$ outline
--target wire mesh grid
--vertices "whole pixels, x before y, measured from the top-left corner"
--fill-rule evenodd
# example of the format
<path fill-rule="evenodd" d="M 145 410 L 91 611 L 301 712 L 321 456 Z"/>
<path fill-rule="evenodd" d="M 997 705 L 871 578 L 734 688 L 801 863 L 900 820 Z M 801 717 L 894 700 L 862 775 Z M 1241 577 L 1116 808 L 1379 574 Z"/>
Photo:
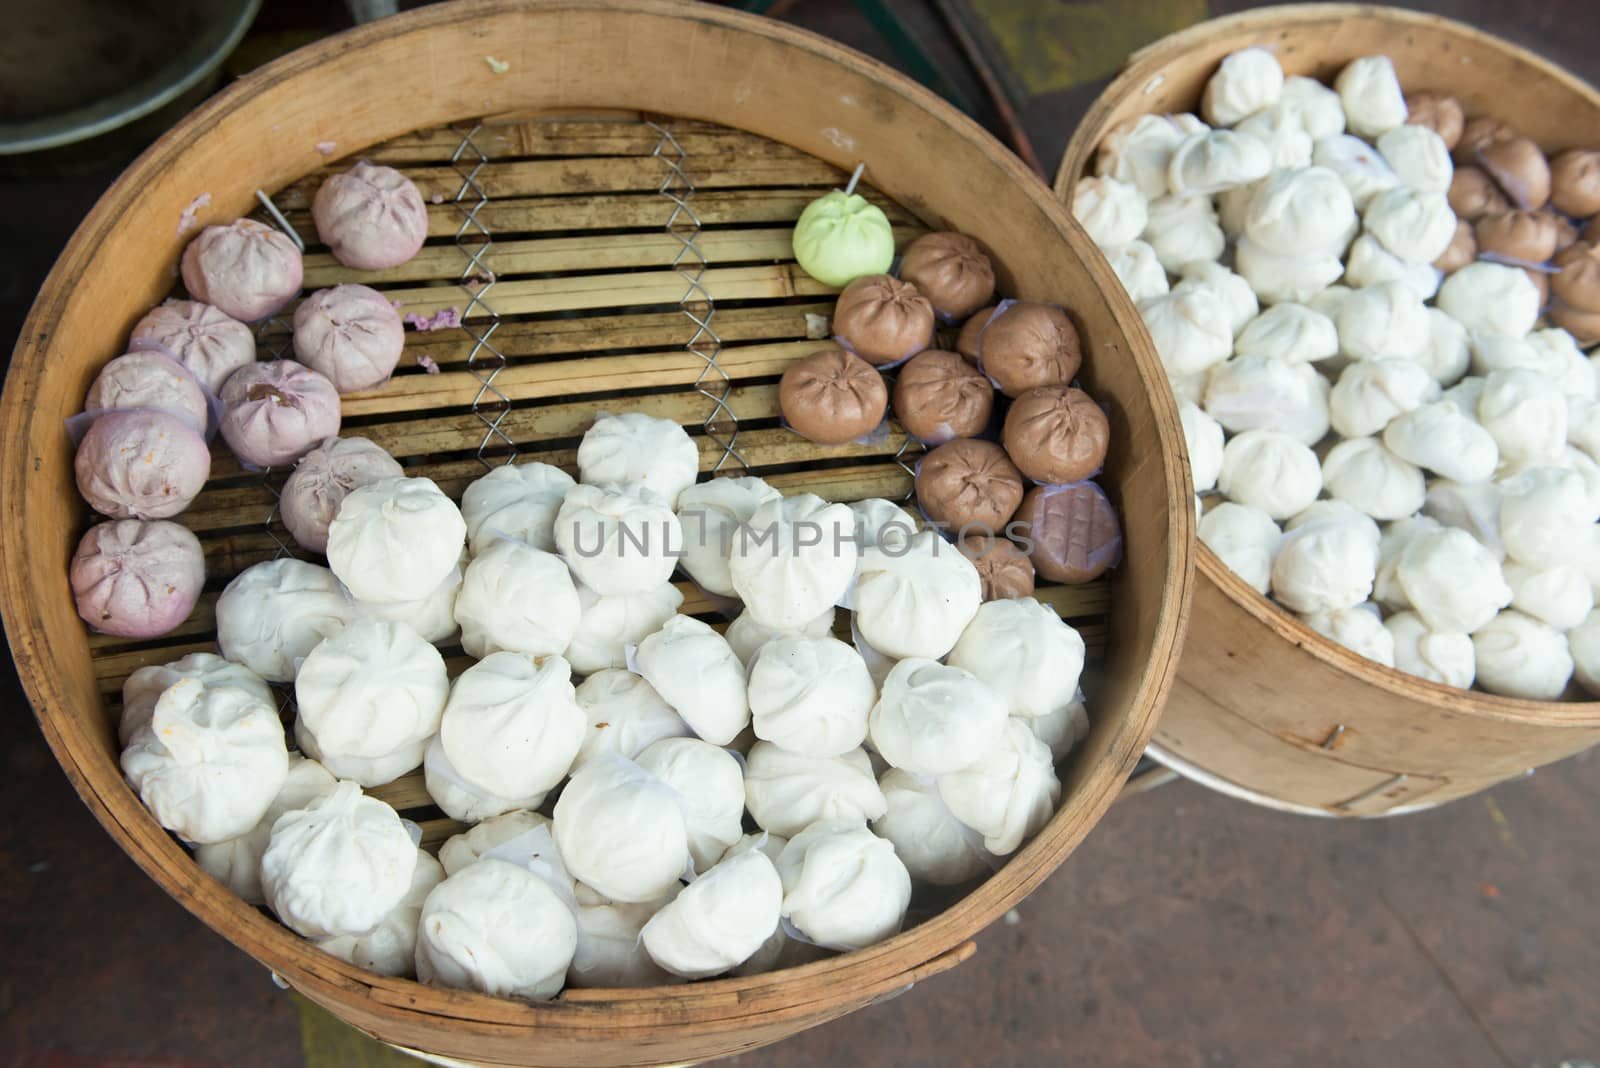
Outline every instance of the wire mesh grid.
<path fill-rule="evenodd" d="M 494 246 L 494 237 L 480 213 L 490 201 L 478 178 L 491 159 L 475 139 L 483 127 L 479 122 L 469 127 L 461 127 L 462 139 L 450 156 L 450 165 L 462 182 L 450 201 L 462 210 L 462 217 L 452 239 L 466 260 L 459 278 L 469 297 L 461 313 L 461 326 L 473 344 L 465 365 L 480 385 L 471 403 L 471 411 L 483 426 L 483 436 L 476 450 L 476 458 L 487 468 L 515 461 L 518 446 L 502 426 L 513 407 L 510 399 L 494 383 L 509 361 L 493 340 L 502 320 L 487 298 L 497 280 L 485 258 Z"/>
<path fill-rule="evenodd" d="M 718 361 L 723 345 L 713 325 L 716 311 L 714 301 L 703 283 L 708 265 L 697 243 L 703 224 L 689 202 L 696 192 L 693 181 L 685 168 L 687 153 L 669 128 L 652 121 L 646 123 L 660 138 L 651 154 L 668 167 L 657 192 L 673 206 L 664 230 L 681 244 L 670 265 L 685 282 L 687 288 L 678 306 L 694 327 L 694 332 L 684 348 L 705 362 L 693 384 L 695 391 L 712 403 L 701 425 L 704 436 L 721 450 L 711 468 L 713 474 L 729 471 L 748 475 L 748 465 L 737 449 L 738 419 L 728 403 L 733 382 Z"/>
<path fill-rule="evenodd" d="M 281 492 L 292 469 L 267 467 L 260 472 L 260 481 L 271 496 L 271 507 L 262 525 L 264 531 L 273 544 L 273 559 L 299 557 L 298 546 L 282 520 L 280 512 Z M 268 317 L 256 328 L 257 352 L 265 352 L 270 362 L 293 357 L 292 316 L 280 312 Z M 303 240 L 265 191 L 257 190 L 256 196 L 267 218 L 263 221 L 282 230 L 303 253 L 305 246 Z"/>

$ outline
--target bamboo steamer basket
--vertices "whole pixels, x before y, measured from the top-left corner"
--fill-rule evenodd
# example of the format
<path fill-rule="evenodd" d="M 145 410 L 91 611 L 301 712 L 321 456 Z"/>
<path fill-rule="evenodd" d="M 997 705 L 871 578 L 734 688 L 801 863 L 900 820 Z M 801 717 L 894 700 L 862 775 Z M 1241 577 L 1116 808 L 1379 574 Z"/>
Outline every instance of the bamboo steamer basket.
<path fill-rule="evenodd" d="M 1314 815 L 1377 816 L 1407 812 L 1467 796 L 1600 742 L 1600 703 L 1520 701 L 1431 683 L 1366 659 L 1312 630 L 1232 574 L 1217 556 L 1201 544 L 1191 628 L 1175 686 L 1149 752 L 1170 768 L 1226 793 L 1272 807 Z M 1097 146 L 1111 129 L 1142 114 L 1197 111 L 1204 85 L 1226 55 L 1254 44 L 1273 49 L 1287 72 L 1330 81 L 1350 59 L 1380 53 L 1391 57 L 1406 91 L 1437 90 L 1460 97 L 1468 116 L 1488 114 L 1508 122 L 1552 153 L 1565 147 L 1600 145 L 1600 93 L 1574 75 L 1525 50 L 1449 19 L 1392 8 L 1342 4 L 1306 4 L 1266 8 L 1208 21 L 1163 39 L 1133 55 L 1091 108 L 1070 142 L 1054 183 L 1057 194 L 1069 204 L 1078 179 L 1092 174 Z"/>
<path fill-rule="evenodd" d="M 1046 189 L 976 124 L 884 67 L 806 32 L 719 8 L 646 0 L 486 0 L 432 7 L 373 23 L 284 58 L 231 87 L 159 141 L 124 174 L 83 223 L 39 294 L 12 362 L 0 411 L 0 527 L 7 541 L 0 600 L 14 657 L 46 738 L 83 800 L 124 850 L 190 911 L 300 992 L 366 1033 L 435 1058 L 509 1065 L 641 1065 L 697 1061 L 760 1046 L 866 1006 L 969 958 L 974 934 L 1021 900 L 1071 852 L 1110 805 L 1147 743 L 1177 662 L 1192 580 L 1193 515 L 1179 424 L 1150 341 L 1107 265 Z M 883 443 L 822 449 L 777 426 L 776 378 L 789 361 L 816 349 L 807 315 L 828 314 L 831 294 L 792 264 L 787 233 L 803 206 L 867 158 L 873 195 L 891 214 L 902 242 L 933 225 L 968 232 L 993 251 L 1003 293 L 1069 304 L 1087 338 L 1086 385 L 1111 407 L 1114 434 L 1104 483 L 1127 521 L 1124 564 L 1104 583 L 1040 589 L 1040 597 L 1079 625 L 1091 647 L 1092 731 L 1062 766 L 1063 800 L 1052 821 L 990 879 L 874 948 L 771 974 L 644 990 L 569 990 L 552 1003 L 528 1004 L 375 976 L 322 953 L 203 874 L 121 780 L 114 727 L 120 681 L 136 667 L 212 647 L 214 592 L 238 570 L 278 552 L 271 479 L 240 470 L 219 446 L 209 486 L 182 519 L 202 536 L 211 583 L 193 618 L 160 642 L 130 645 L 87 633 L 74 613 L 65 565 L 90 516 L 75 491 L 65 419 L 78 410 L 97 368 L 120 351 L 134 321 L 172 290 L 183 238 L 175 225 L 202 191 L 201 225 L 251 212 L 262 189 L 309 239 L 308 202 L 329 162 L 318 149 L 402 166 L 431 200 L 431 243 L 405 267 L 356 276 L 313 245 L 306 256 L 307 289 L 353 279 L 383 286 L 412 313 L 464 309 L 465 327 L 409 334 L 400 372 L 383 388 L 344 397 L 345 431 L 369 436 L 456 496 L 485 467 L 478 453 L 514 442 L 522 456 L 566 465 L 597 407 L 630 408 L 678 419 L 696 432 L 705 470 L 724 469 L 731 454 L 784 489 L 848 500 L 910 493 L 911 445 L 896 425 Z M 430 804 L 416 772 L 375 792 L 405 812 Z M 428 845 L 459 828 L 419 812 Z M 260 335 L 264 355 L 283 349 L 283 326 L 269 322 Z M 683 611 L 705 613 L 714 607 L 690 587 Z"/>

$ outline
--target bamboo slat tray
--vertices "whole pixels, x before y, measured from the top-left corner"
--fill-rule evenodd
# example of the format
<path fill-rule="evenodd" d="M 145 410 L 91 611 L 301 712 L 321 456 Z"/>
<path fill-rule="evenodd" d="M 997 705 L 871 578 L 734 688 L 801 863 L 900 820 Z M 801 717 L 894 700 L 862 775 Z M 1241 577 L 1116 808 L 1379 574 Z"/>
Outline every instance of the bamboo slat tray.
<path fill-rule="evenodd" d="M 1147 337 L 1108 268 L 1046 190 L 986 134 L 917 87 L 845 49 L 761 19 L 661 1 L 484 2 L 443 5 L 381 21 L 290 56 L 244 80 L 169 134 L 126 173 L 81 228 L 35 304 L 0 405 L 0 533 L 29 552 L 3 554 L 3 608 L 13 651 L 46 737 L 86 802 L 123 848 L 186 907 L 303 993 L 357 1027 L 396 1045 L 483 1064 L 642 1065 L 698 1060 L 754 1047 L 862 1007 L 967 958 L 972 934 L 1010 908 L 1057 866 L 1103 814 L 1142 752 L 1169 682 L 1187 611 L 1193 521 L 1178 424 Z M 1125 564 L 1105 583 L 1041 589 L 1040 596 L 1080 627 L 1092 651 L 1093 730 L 1062 766 L 1063 802 L 1050 824 L 997 873 L 963 895 L 921 898 L 908 930 L 875 948 L 767 975 L 648 990 L 573 990 L 537 1006 L 379 977 L 327 956 L 213 883 L 148 815 L 117 772 L 114 723 L 120 683 L 135 668 L 212 647 L 215 595 L 232 575 L 293 545 L 273 513 L 276 478 L 240 469 L 219 444 L 207 490 L 182 517 L 206 546 L 209 593 L 172 636 L 139 645 L 87 634 L 73 612 L 64 565 L 89 516 L 74 490 L 63 419 L 77 410 L 96 369 L 119 351 L 134 320 L 172 290 L 179 216 L 201 191 L 212 194 L 201 225 L 253 211 L 261 189 L 307 241 L 306 288 L 353 280 L 380 287 L 408 313 L 462 312 L 461 326 L 409 334 L 399 370 L 385 387 L 343 398 L 344 433 L 368 436 L 451 494 L 510 456 L 574 468 L 576 442 L 599 410 L 637 410 L 680 421 L 701 445 L 702 474 L 755 472 L 783 490 L 845 500 L 908 496 L 918 446 L 896 425 L 876 444 L 817 447 L 778 425 L 777 379 L 789 362 L 816 349 L 834 294 L 793 265 L 787 235 L 800 210 L 862 159 L 902 242 L 931 227 L 962 229 L 992 250 L 1004 293 L 1071 307 L 1087 339 L 1086 385 L 1113 409 L 1112 457 L 1103 481 L 1127 524 Z M 388 272 L 349 272 L 318 248 L 306 209 L 322 175 L 360 157 L 403 168 L 430 198 L 430 242 L 415 260 Z M 437 813 L 416 772 L 374 792 L 420 822 L 429 845 L 460 829 Z M 683 610 L 720 622 L 722 609 L 685 582 Z M 287 350 L 281 319 L 260 329 L 263 359 Z M 469 663 L 457 648 L 445 650 L 453 673 Z M 427 85 L 409 97 L 376 86 Z"/>
<path fill-rule="evenodd" d="M 1367 817 L 1407 813 L 1473 794 L 1600 742 L 1600 702 L 1584 699 L 1555 702 L 1517 700 L 1432 683 L 1366 659 L 1316 632 L 1248 586 L 1204 545 L 1197 547 L 1196 623 L 1182 659 L 1177 684 L 1151 748 L 1152 757 L 1205 785 L 1266 806 L 1313 815 Z M 1073 136 L 1055 180 L 1056 193 L 1068 204 L 1078 179 L 1092 172 L 1096 148 L 1112 127 L 1143 114 L 1194 111 L 1209 77 L 1226 55 L 1254 44 L 1273 49 L 1286 71 L 1330 82 L 1351 58 L 1379 53 L 1391 57 L 1406 91 L 1435 90 L 1458 96 L 1469 116 L 1490 115 L 1509 123 L 1549 151 L 1600 144 L 1600 92 L 1549 61 L 1459 22 L 1395 8 L 1349 4 L 1297 4 L 1255 10 L 1204 22 L 1137 52 L 1096 101 Z"/>

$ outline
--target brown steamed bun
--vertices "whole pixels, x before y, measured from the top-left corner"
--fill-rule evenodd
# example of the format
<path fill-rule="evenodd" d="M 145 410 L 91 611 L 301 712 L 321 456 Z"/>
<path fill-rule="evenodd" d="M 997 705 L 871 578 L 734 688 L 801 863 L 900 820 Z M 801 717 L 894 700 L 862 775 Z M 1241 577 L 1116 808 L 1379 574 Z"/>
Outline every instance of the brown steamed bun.
<path fill-rule="evenodd" d="M 900 279 L 916 286 L 940 315 L 952 320 L 964 319 L 991 300 L 994 294 L 995 276 L 990 258 L 973 239 L 955 232 L 934 232 L 919 237 L 907 247 L 901 260 Z"/>
<path fill-rule="evenodd" d="M 1448 193 L 1449 206 L 1459 219 L 1474 221 L 1486 215 L 1500 214 L 1510 209 L 1510 203 L 1486 171 L 1476 166 L 1461 166 L 1454 171 Z"/>
<path fill-rule="evenodd" d="M 966 360 L 976 366 L 979 356 L 979 342 L 983 329 L 997 310 L 998 305 L 987 305 L 969 317 L 961 327 L 956 342 L 956 351 Z"/>
<path fill-rule="evenodd" d="M 1480 253 L 1488 252 L 1527 263 L 1543 264 L 1556 253 L 1560 231 L 1554 215 L 1515 209 L 1498 215 L 1484 216 L 1478 220 L 1475 229 L 1475 239 Z"/>
<path fill-rule="evenodd" d="M 931 348 L 915 356 L 898 372 L 892 398 L 894 412 L 908 432 L 923 442 L 937 445 L 956 438 L 975 437 L 987 428 L 993 407 L 994 388 L 985 376 L 956 353 Z"/>
<path fill-rule="evenodd" d="M 1433 266 L 1446 274 L 1452 273 L 1476 261 L 1478 251 L 1473 224 L 1464 218 L 1457 219 L 1455 234 L 1446 250 L 1434 261 Z"/>
<path fill-rule="evenodd" d="M 1054 305 L 1018 301 L 999 311 L 983 331 L 979 367 L 1008 397 L 1014 397 L 1030 389 L 1042 386 L 1068 384 L 1076 375 L 1082 362 L 1082 349 L 1078 331 L 1064 310 Z"/>
<path fill-rule="evenodd" d="M 1571 149 L 1557 155 L 1551 162 L 1551 201 L 1555 208 L 1571 217 L 1581 219 L 1600 214 L 1600 149 Z"/>
<path fill-rule="evenodd" d="M 1454 97 L 1430 91 L 1425 91 L 1405 95 L 1408 114 L 1406 123 L 1428 127 L 1441 137 L 1447 149 L 1454 149 L 1462 137 L 1465 121 L 1461 103 Z"/>
<path fill-rule="evenodd" d="M 1600 341 L 1600 313 L 1581 311 L 1556 301 L 1550 308 L 1548 314 L 1551 321 L 1556 325 L 1566 330 L 1583 345 Z"/>
<path fill-rule="evenodd" d="M 1543 152 L 1536 143 L 1527 138 L 1515 137 L 1508 139 L 1491 141 L 1478 149 L 1478 161 L 1506 194 L 1514 206 L 1529 210 L 1538 210 L 1550 200 L 1552 181 L 1551 170 Z"/>
<path fill-rule="evenodd" d="M 887 406 L 887 389 L 880 374 L 864 360 L 840 349 L 828 349 L 801 359 L 790 365 L 781 378 L 779 390 L 780 409 L 789 426 L 804 437 L 821 444 L 844 444 L 870 433 L 882 422 Z"/>
<path fill-rule="evenodd" d="M 838 298 L 833 317 L 833 334 L 858 356 L 874 365 L 895 363 L 928 348 L 933 338 L 935 323 L 933 307 L 914 285 L 900 281 L 888 275 L 870 275 L 858 278 L 848 284 Z"/>
<path fill-rule="evenodd" d="M 1109 442 L 1109 422 L 1102 408 L 1085 392 L 1068 386 L 1047 386 L 1029 390 L 1015 399 L 1006 416 L 1002 436 L 1006 451 L 1022 474 L 1039 483 L 1071 483 L 1092 477 L 1103 465 Z"/>
<path fill-rule="evenodd" d="M 1557 234 L 1556 251 L 1560 252 L 1575 243 L 1579 238 L 1578 226 L 1570 219 L 1547 206 L 1544 213 L 1554 220 Z"/>
<path fill-rule="evenodd" d="M 1071 584 L 1089 582 L 1120 562 L 1123 545 L 1120 524 L 1108 498 L 1096 483 L 1086 482 L 1063 486 L 1036 486 L 1027 493 L 1016 516 L 1016 536 L 1031 546 L 1030 557 L 1038 575 L 1054 581 Z"/>
<path fill-rule="evenodd" d="M 1482 116 L 1465 121 L 1461 135 L 1453 151 L 1454 160 L 1457 166 L 1477 165 L 1478 153 L 1482 147 L 1495 141 L 1512 139 L 1517 136 L 1516 131 L 1506 123 L 1488 116 Z"/>
<path fill-rule="evenodd" d="M 952 532 L 996 533 L 1004 530 L 1023 497 L 1023 478 L 1001 447 L 991 442 L 972 439 L 959 439 L 941 445 L 927 453 L 918 464 L 915 485 L 919 504 L 927 517 Z"/>
<path fill-rule="evenodd" d="M 1027 554 L 1007 538 L 981 534 L 972 534 L 960 539 L 957 546 L 962 555 L 972 562 L 979 574 L 984 601 L 1031 597 L 1035 588 L 1035 569 Z"/>
<path fill-rule="evenodd" d="M 1584 313 L 1600 313 L 1600 246 L 1581 240 L 1559 253 L 1552 264 L 1560 270 L 1550 279 L 1554 294 L 1563 304 Z"/>

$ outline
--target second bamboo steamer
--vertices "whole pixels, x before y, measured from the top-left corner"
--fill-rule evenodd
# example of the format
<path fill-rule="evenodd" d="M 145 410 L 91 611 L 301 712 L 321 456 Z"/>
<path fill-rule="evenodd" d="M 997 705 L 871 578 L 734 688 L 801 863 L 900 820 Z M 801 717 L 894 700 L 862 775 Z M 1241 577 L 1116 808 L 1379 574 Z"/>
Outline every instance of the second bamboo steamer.
<path fill-rule="evenodd" d="M 1366 659 L 1314 631 L 1250 587 L 1203 545 L 1199 547 L 1193 620 L 1175 685 L 1151 747 L 1152 756 L 1197 781 L 1246 800 L 1290 811 L 1327 816 L 1379 816 L 1412 811 L 1467 796 L 1600 742 L 1600 703 L 1523 701 L 1435 684 Z M 1499 117 L 1548 151 L 1600 144 L 1600 93 L 1567 71 L 1517 46 L 1448 19 L 1386 7 L 1340 4 L 1309 4 L 1266 8 L 1205 22 L 1164 39 L 1135 54 L 1089 110 L 1069 145 L 1055 180 L 1056 194 L 1069 203 L 1078 179 L 1093 174 L 1095 151 L 1109 130 L 1142 114 L 1196 112 L 1206 83 L 1225 56 L 1252 45 L 1272 49 L 1287 73 L 1330 81 L 1352 58 L 1379 53 L 1391 57 L 1405 91 L 1434 90 L 1458 96 L 1468 114 Z"/>

